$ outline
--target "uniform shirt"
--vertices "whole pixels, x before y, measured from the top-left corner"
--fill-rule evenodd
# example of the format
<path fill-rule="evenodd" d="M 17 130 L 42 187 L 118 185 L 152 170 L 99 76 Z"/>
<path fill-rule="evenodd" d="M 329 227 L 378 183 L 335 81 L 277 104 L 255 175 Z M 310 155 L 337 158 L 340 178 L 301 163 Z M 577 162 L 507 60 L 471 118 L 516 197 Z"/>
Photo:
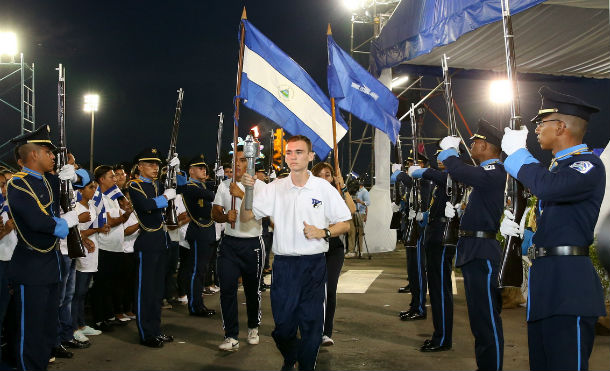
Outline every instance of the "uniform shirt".
<path fill-rule="evenodd" d="M 319 254 L 328 251 L 328 242 L 322 238 L 318 239 L 307 239 L 303 232 L 305 222 L 320 229 L 327 228 L 330 224 L 334 224 L 351 219 L 351 214 L 345 202 L 339 193 L 328 181 L 314 176 L 308 171 L 309 177 L 304 187 L 298 187 L 293 184 L 291 175 L 282 179 L 278 179 L 268 184 L 264 184 L 253 200 L 253 212 L 257 220 L 269 215 L 274 219 L 274 230 L 273 253 L 279 255 L 290 255 L 295 256 Z"/>
<path fill-rule="evenodd" d="M 134 244 L 140 232 L 139 229 L 130 235 L 124 236 L 123 251 L 125 253 L 134 253 Z M 129 217 L 127 221 L 123 224 L 123 228 L 126 229 L 134 225 L 138 224 L 136 213 L 132 212 Z"/>
<path fill-rule="evenodd" d="M 141 176 L 130 181 L 128 189 L 133 206 L 136 213 L 142 229 L 140 233 L 152 232 L 161 230 L 163 226 L 163 217 L 164 209 L 168 204 L 167 199 L 162 195 L 164 190 L 162 184 L 158 184 L 157 180 L 152 180 Z"/>
<path fill-rule="evenodd" d="M 364 204 L 364 205 L 360 203 L 356 203 L 358 213 L 362 214 L 366 214 L 367 208 L 370 204 L 370 198 L 369 193 L 366 189 L 365 187 L 361 187 L 357 192 L 355 196 L 355 197 L 365 203 Z"/>
<path fill-rule="evenodd" d="M 17 244 L 18 240 L 16 232 L 14 228 L 10 233 L 4 236 L 0 241 L 0 261 L 10 261 L 14 251 L 15 247 Z M 9 219 L 9 215 L 7 211 L 0 213 L 0 217 L 2 221 L 4 225 Z"/>
<path fill-rule="evenodd" d="M 122 224 L 112 227 L 108 233 L 99 233 L 98 239 L 99 249 L 112 252 L 123 252 L 124 232 L 124 228 Z M 117 200 L 113 200 L 107 195 L 103 193 L 102 200 L 106 214 L 110 214 L 111 218 L 118 218 L 125 212 L 120 207 Z"/>
<path fill-rule="evenodd" d="M 433 182 L 434 186 L 429 208 L 428 226 L 436 228 L 446 224 L 439 219 L 445 217 L 445 210 L 446 202 L 449 201 L 446 191 L 447 179 L 447 172 L 430 168 L 425 170 L 422 175 L 422 178 Z"/>
<path fill-rule="evenodd" d="M 232 228 L 230 223 L 224 223 L 225 225 L 224 234 L 230 236 L 244 238 L 261 236 L 262 232 L 262 221 L 260 220 L 253 219 L 245 223 L 241 223 L 239 216 L 235 223 L 235 228 Z M 231 179 L 221 182 L 218 188 L 213 204 L 223 207 L 226 212 L 231 209 L 231 197 L 229 189 Z M 256 178 L 254 186 L 254 201 L 266 184 Z M 240 210 L 242 199 L 236 197 L 236 210 Z M 241 182 L 237 182 L 237 184 L 241 190 L 245 192 L 245 188 Z"/>
<path fill-rule="evenodd" d="M 532 241 L 536 247 L 551 247 L 564 245 L 579 246 L 589 246 L 593 241 L 594 231 L 605 190 L 605 168 L 600 158 L 590 152 L 586 146 L 582 144 L 558 152 L 551 166 L 550 170 L 543 166 L 525 149 L 520 149 L 506 159 L 506 167 L 510 174 L 514 176 L 538 198 L 537 229 Z M 603 289 L 589 257 L 585 256 L 548 256 L 534 260 L 529 275 L 528 322 L 556 315 L 592 316 L 605 316 L 605 310 Z"/>
<path fill-rule="evenodd" d="M 507 176 L 503 164 L 497 159 L 486 160 L 478 166 L 467 165 L 457 157 L 457 152 L 451 148 L 438 154 L 451 177 L 456 181 L 472 187 L 472 191 L 469 197 L 465 212 L 461 219 L 460 230 L 477 231 L 483 231 L 495 233 L 499 230 L 500 221 L 504 208 L 504 193 Z M 461 266 L 475 259 L 489 259 L 495 264 L 499 264 L 502 255 L 500 245 L 497 239 L 469 237 L 461 237 L 458 241 L 456 253 L 456 267 Z"/>
<path fill-rule="evenodd" d="M 204 228 L 211 227 L 213 224 L 211 216 L 212 206 L 212 202 L 214 199 L 214 192 L 208 190 L 205 184 L 192 178 L 187 183 L 178 187 L 178 192 L 182 193 L 185 209 L 191 219 L 189 223 L 189 228 Z"/>
<path fill-rule="evenodd" d="M 94 233 L 87 238 L 95 244 L 95 250 L 90 253 L 85 248 L 85 257 L 77 258 L 75 266 L 77 271 L 82 272 L 97 272 L 99 251 L 98 244 L 98 238 L 99 233 Z M 93 228 L 96 216 L 95 209 L 92 201 L 89 201 L 88 208 L 82 205 L 80 202 L 76 204 L 76 210 L 78 214 L 89 211 L 92 215 L 92 219 L 89 222 L 79 223 L 79 230 L 85 230 Z"/>

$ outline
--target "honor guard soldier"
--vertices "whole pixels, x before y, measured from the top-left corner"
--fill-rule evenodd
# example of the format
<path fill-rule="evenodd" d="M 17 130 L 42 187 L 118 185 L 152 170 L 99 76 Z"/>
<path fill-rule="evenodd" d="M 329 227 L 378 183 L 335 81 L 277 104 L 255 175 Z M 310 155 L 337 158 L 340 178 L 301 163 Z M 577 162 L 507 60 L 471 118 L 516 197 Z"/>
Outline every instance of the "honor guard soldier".
<path fill-rule="evenodd" d="M 215 193 L 207 189 L 205 182 L 207 175 L 207 166 L 204 161 L 204 154 L 195 157 L 189 161 L 189 181 L 179 187 L 179 191 L 183 197 L 185 207 L 190 219 L 186 234 L 186 239 L 190 246 L 188 262 L 190 266 L 190 278 L 187 288 L 189 313 L 196 316 L 209 317 L 215 314 L 215 310 L 209 309 L 204 305 L 203 296 L 204 283 L 211 256 L 213 252 L 216 235 L 214 223 L 212 219 L 212 203 Z"/>
<path fill-rule="evenodd" d="M 69 180 L 75 183 L 78 178 L 72 165 L 66 165 L 59 170 L 58 175 L 54 175 L 55 156 L 52 151 L 56 149 L 49 139 L 49 126 L 43 126 L 36 130 L 10 140 L 16 145 L 15 157 L 22 170 L 12 177 L 7 186 L 7 198 L 10 212 L 13 217 L 18 239 L 8 270 L 8 280 L 14 294 L 18 331 L 16 339 L 17 363 L 18 370 L 46 370 L 49 360 L 52 356 L 52 349 L 57 339 L 59 300 L 59 283 L 63 277 L 59 264 L 62 255 L 59 250 L 59 240 L 67 237 L 70 228 L 79 223 L 76 211 L 71 211 L 60 217 L 60 180 Z"/>
<path fill-rule="evenodd" d="M 238 302 L 237 298 L 238 290 L 238 278 L 242 276 L 248 321 L 248 331 L 247 342 L 253 346 L 259 343 L 258 329 L 261 317 L 260 304 L 260 282 L 265 259 L 265 246 L 262 236 L 262 220 L 251 220 L 247 222 L 241 222 L 237 216 L 240 207 L 245 194 L 245 188 L 241 182 L 233 183 L 229 179 L 220 183 L 214 202 L 213 211 L 214 220 L 219 223 L 225 223 L 224 235 L 220 241 L 217 266 L 220 280 L 220 298 L 225 339 L 219 346 L 219 350 L 234 351 L 239 348 Z M 240 179 L 247 169 L 247 161 L 244 155 L 243 146 L 237 146 L 235 170 L 236 179 Z M 255 178 L 254 191 L 255 196 L 265 184 L 265 183 Z M 236 210 L 231 210 L 231 202 L 232 196 L 236 196 L 235 205 Z"/>
<path fill-rule="evenodd" d="M 508 172 L 538 197 L 537 228 L 529 255 L 533 262 L 529 274 L 529 291 L 527 312 L 530 370 L 586 370 L 594 342 L 595 326 L 598 316 L 605 316 L 604 294 L 599 278 L 588 255 L 605 190 L 605 169 L 601 160 L 582 141 L 591 115 L 600 110 L 576 97 L 563 94 L 542 86 L 539 92 L 542 99 L 541 108 L 532 120 L 536 125 L 537 139 L 542 149 L 552 151 L 554 157 L 549 168 L 545 167 L 526 150 L 527 129 L 519 130 L 506 129 L 501 148 L 508 156 L 505 166 Z M 515 222 L 505 218 L 502 226 L 504 230 L 513 228 L 511 235 L 517 235 L 520 231 Z"/>
<path fill-rule="evenodd" d="M 137 259 L 136 296 L 136 318 L 141 344 L 151 347 L 162 347 L 164 342 L 173 342 L 173 337 L 162 333 L 160 328 L 161 318 L 161 307 L 164 291 L 164 273 L 166 269 L 169 237 L 164 229 L 164 209 L 168 206 L 168 201 L 175 198 L 177 192 L 173 189 L 163 190 L 163 185 L 158 182 L 159 169 L 161 162 L 157 149 L 151 148 L 143 151 L 134 158 L 140 175 L 129 182 L 128 190 L 140 227 L 140 232 L 134 244 Z M 175 157 L 167 166 L 179 166 L 179 160 Z"/>
<path fill-rule="evenodd" d="M 428 212 L 428 221 L 425 232 L 426 269 L 432 314 L 434 331 L 431 339 L 426 340 L 419 350 L 423 352 L 434 352 L 450 350 L 452 345 L 453 309 L 453 297 L 451 277 L 452 267 L 452 261 L 455 254 L 455 247 L 443 245 L 445 227 L 451 218 L 447 218 L 445 211 L 447 207 L 454 207 L 447 201 L 449 200 L 446 189 L 447 183 L 447 172 L 442 162 L 438 161 L 439 170 L 430 168 L 424 169 L 417 167 L 411 167 L 409 173 L 414 178 L 422 178 L 432 181 L 435 185 L 432 198 Z"/>
<path fill-rule="evenodd" d="M 452 179 L 472 188 L 468 203 L 460 223 L 459 238 L 456 249 L 456 267 L 461 267 L 463 276 L 471 330 L 475 339 L 475 353 L 478 370 L 501 370 L 503 363 L 503 347 L 504 343 L 502 324 L 500 316 L 501 308 L 501 293 L 497 283 L 502 253 L 500 245 L 496 238 L 504 206 L 504 194 L 506 179 L 506 172 L 500 160 L 501 152 L 501 133 L 485 120 L 480 120 L 478 130 L 471 139 L 471 156 L 480 166 L 471 166 L 464 163 L 458 156 L 458 148 L 461 141 L 459 137 L 446 137 L 439 143 L 442 150 L 437 159 L 443 163 Z M 456 213 L 452 206 L 445 214 L 452 218 Z"/>

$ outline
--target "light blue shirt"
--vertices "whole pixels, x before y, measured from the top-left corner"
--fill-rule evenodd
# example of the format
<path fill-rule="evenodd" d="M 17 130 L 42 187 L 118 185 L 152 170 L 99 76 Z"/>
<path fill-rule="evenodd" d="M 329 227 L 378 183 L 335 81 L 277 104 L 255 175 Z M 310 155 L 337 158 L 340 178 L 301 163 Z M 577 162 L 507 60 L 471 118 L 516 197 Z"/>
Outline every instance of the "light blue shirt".
<path fill-rule="evenodd" d="M 368 208 L 366 207 L 370 205 L 370 198 L 369 193 L 366 189 L 365 187 L 361 187 L 356 194 L 356 198 L 364 202 L 364 205 L 360 203 L 357 203 L 357 209 L 358 213 L 362 214 L 366 214 L 366 209 Z"/>

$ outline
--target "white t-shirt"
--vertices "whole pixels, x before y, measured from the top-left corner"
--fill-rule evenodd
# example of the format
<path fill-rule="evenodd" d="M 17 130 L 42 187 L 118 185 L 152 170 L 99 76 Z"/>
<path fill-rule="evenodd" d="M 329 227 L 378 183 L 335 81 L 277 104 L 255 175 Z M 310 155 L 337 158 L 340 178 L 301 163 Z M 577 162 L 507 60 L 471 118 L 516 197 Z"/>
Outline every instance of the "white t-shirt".
<path fill-rule="evenodd" d="M 186 240 L 186 232 L 188 228 L 189 222 L 176 229 L 172 230 L 168 230 L 168 233 L 172 241 L 179 242 L 179 245 L 187 248 L 191 248 L 189 244 Z M 177 194 L 175 200 L 176 213 L 178 217 L 179 215 L 186 212 L 186 208 L 185 208 L 182 194 Z"/>
<path fill-rule="evenodd" d="M 100 233 L 94 233 L 87 238 L 95 244 L 95 250 L 92 252 L 90 254 L 86 248 L 85 251 L 86 257 L 77 258 L 75 267 L 77 271 L 82 272 L 97 272 L 98 264 L 98 256 L 99 252 L 98 245 L 98 241 L 97 237 Z M 75 211 L 76 210 L 78 214 L 88 211 L 92 214 L 92 218 L 89 222 L 79 223 L 79 230 L 86 230 L 90 228 L 95 220 L 96 217 L 95 208 L 92 201 L 89 201 L 88 209 L 79 202 L 76 205 Z"/>
<path fill-rule="evenodd" d="M 98 236 L 99 248 L 102 250 L 114 252 L 123 252 L 124 232 L 124 228 L 122 224 L 112 227 L 109 233 L 100 233 Z M 106 213 L 105 218 L 109 212 L 111 217 L 115 218 L 119 217 L 125 212 L 121 209 L 117 200 L 113 200 L 105 194 L 102 197 Z"/>
<path fill-rule="evenodd" d="M 0 261 L 10 261 L 18 240 L 15 228 L 12 231 L 1 239 L 0 240 Z M 5 224 L 9 219 L 7 212 L 3 212 L 0 217 Z"/>
<path fill-rule="evenodd" d="M 135 241 L 138 236 L 140 232 L 140 228 L 130 235 L 124 236 L 123 249 L 123 253 L 134 253 L 134 247 Z M 134 210 L 130 215 L 127 221 L 123 225 L 123 234 L 125 229 L 134 225 L 138 224 L 137 216 Z"/>
<path fill-rule="evenodd" d="M 345 202 L 337 190 L 326 180 L 314 176 L 309 172 L 309 177 L 304 187 L 298 187 L 293 184 L 291 175 L 282 179 L 278 179 L 266 185 L 255 195 L 253 203 L 253 212 L 256 218 L 260 219 L 266 216 L 272 216 L 274 223 L 274 230 L 273 253 L 279 255 L 291 255 L 295 256 L 316 254 L 328 251 L 328 242 L 323 239 L 307 239 L 303 232 L 305 222 L 321 229 L 326 228 L 331 224 L 351 220 L 351 214 Z"/>
<path fill-rule="evenodd" d="M 230 236 L 244 238 L 257 237 L 262 234 L 262 221 L 253 219 L 245 223 L 241 223 L 238 217 L 235 223 L 235 228 L 231 228 L 231 223 L 225 223 L 225 227 L 224 234 Z M 214 205 L 218 205 L 224 208 L 225 212 L 231 209 L 231 201 L 232 197 L 229 189 L 231 181 L 230 178 L 220 183 L 213 202 Z M 254 196 L 265 186 L 265 183 L 257 179 L 254 186 Z M 236 197 L 236 210 L 240 210 L 242 199 Z M 245 191 L 245 188 L 240 181 L 237 184 L 242 191 Z"/>

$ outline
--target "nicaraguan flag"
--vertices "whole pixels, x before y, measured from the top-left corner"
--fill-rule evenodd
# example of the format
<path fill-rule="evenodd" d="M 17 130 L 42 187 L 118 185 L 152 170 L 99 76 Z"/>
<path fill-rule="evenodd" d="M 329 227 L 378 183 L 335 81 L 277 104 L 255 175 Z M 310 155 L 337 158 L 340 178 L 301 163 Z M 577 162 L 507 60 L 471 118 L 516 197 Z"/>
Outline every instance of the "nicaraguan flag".
<path fill-rule="evenodd" d="M 116 200 L 121 197 L 125 197 L 124 196 L 121 191 L 117 185 L 114 185 L 106 191 L 105 190 L 104 195 L 108 196 L 110 199 L 115 200 Z"/>
<path fill-rule="evenodd" d="M 331 97 L 335 98 L 335 102 L 340 108 L 350 112 L 362 120 L 386 133 L 394 145 L 399 134 L 400 122 L 396 117 L 398 105 L 398 100 L 390 90 L 361 66 L 336 44 L 333 38 L 329 34 L 328 39 L 328 88 Z"/>
<path fill-rule="evenodd" d="M 268 39 L 246 20 L 242 20 L 245 28 L 245 43 L 240 97 L 244 99 L 244 104 L 249 108 L 272 120 L 292 135 L 305 135 L 312 141 L 313 149 L 321 159 L 325 159 L 333 147 L 332 124 L 330 101 L 305 70 Z M 347 126 L 341 116 L 337 114 L 337 142 L 347 133 Z"/>
<path fill-rule="evenodd" d="M 105 206 L 102 198 L 103 194 L 99 186 L 98 187 L 92 199 L 95 210 L 97 215 L 94 222 L 94 228 L 101 228 L 106 224 L 106 220 L 105 215 L 106 215 Z"/>

